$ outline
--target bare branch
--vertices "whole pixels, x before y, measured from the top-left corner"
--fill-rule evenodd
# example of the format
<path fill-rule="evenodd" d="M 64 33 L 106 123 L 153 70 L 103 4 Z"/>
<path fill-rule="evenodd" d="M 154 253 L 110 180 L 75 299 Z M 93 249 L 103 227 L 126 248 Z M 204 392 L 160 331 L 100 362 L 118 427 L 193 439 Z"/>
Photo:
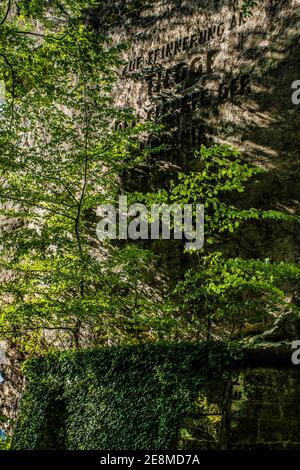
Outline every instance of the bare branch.
<path fill-rule="evenodd" d="M 9 14 L 11 7 L 11 0 L 9 0 L 8 3 L 8 4 L 5 15 L 1 21 L 0 24 L 0 26 L 4 24 Z"/>

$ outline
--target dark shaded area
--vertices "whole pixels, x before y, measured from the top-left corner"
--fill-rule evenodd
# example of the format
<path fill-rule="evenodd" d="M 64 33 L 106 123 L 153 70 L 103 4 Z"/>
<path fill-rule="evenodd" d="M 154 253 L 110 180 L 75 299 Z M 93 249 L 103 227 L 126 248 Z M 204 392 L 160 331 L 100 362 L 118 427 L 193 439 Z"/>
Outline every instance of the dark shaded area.
<path fill-rule="evenodd" d="M 44 419 L 39 433 L 40 447 L 41 450 L 62 450 L 65 448 L 64 437 L 64 432 L 66 408 L 66 403 L 60 396 L 64 390 L 58 391 L 56 396 L 49 398 L 45 412 Z"/>
<path fill-rule="evenodd" d="M 243 367 L 260 367 L 283 368 L 290 368 L 295 370 L 295 366 L 292 364 L 291 357 L 291 351 L 290 347 L 282 345 L 278 345 L 277 347 L 263 347 L 255 349 L 248 348 L 243 351 L 243 357 L 241 363 Z"/>

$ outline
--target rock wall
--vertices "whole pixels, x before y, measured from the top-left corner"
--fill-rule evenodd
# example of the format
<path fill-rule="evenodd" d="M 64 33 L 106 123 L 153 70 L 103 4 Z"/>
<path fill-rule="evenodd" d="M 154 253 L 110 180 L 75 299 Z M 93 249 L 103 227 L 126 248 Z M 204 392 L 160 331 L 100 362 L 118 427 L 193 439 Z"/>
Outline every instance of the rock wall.
<path fill-rule="evenodd" d="M 300 429 L 299 425 L 300 409 L 300 379 L 299 372 L 295 369 L 287 369 L 256 367 L 238 371 L 229 383 L 212 382 L 207 384 L 204 391 L 200 393 L 192 415 L 187 418 L 181 430 L 180 448 L 187 450 L 225 449 L 238 450 L 300 450 Z"/>
<path fill-rule="evenodd" d="M 19 402 L 24 385 L 24 381 L 20 369 L 21 359 L 17 353 L 15 348 L 9 348 L 3 343 L 0 344 L 0 371 L 2 379 L 0 383 L 0 429 L 4 430 L 9 435 L 10 435 L 14 426 L 17 415 Z"/>
<path fill-rule="evenodd" d="M 147 189 L 164 183 L 177 168 L 193 168 L 193 150 L 203 144 L 230 142 L 241 150 L 243 159 L 267 169 L 265 173 L 251 184 L 244 204 L 268 208 L 280 208 L 300 216 L 299 153 L 300 123 L 299 107 L 292 103 L 292 83 L 300 78 L 300 0 L 263 0 L 250 18 L 242 18 L 240 10 L 241 2 L 234 0 L 202 0 L 112 1 L 106 0 L 102 9 L 90 12 L 89 19 L 96 28 L 104 29 L 116 43 L 127 42 L 132 43 L 124 56 L 125 64 L 120 70 L 115 95 L 118 107 L 132 106 L 141 118 L 164 122 L 166 129 L 161 140 L 170 144 L 170 149 L 156 159 L 141 178 Z M 259 446 L 277 448 L 300 448 L 300 438 L 297 420 L 300 412 L 298 399 L 300 384 L 296 371 L 258 368 L 239 372 L 228 390 L 228 383 L 218 387 L 219 398 L 203 400 L 205 404 L 212 407 L 212 420 L 208 422 L 207 438 L 197 436 L 197 425 L 193 422 L 183 427 L 182 445 L 214 446 L 244 448 Z M 262 256 L 275 260 L 282 259 L 300 263 L 300 237 L 298 227 L 266 225 L 262 227 L 247 228 L 234 246 L 249 257 Z M 5 381 L 0 386 L 0 413 L 13 420 L 16 414 L 19 395 L 23 385 L 17 359 L 13 354 L 2 368 Z M 221 401 L 228 411 L 214 414 Z M 175 257 L 169 248 L 165 252 L 165 257 Z M 176 270 L 180 271 L 180 263 L 176 263 Z M 8 422 L 0 426 L 8 429 Z"/>
<path fill-rule="evenodd" d="M 285 209 L 291 213 L 300 215 L 300 187 L 298 183 L 300 172 L 298 147 L 300 123 L 299 107 L 292 103 L 292 83 L 300 77 L 300 48 L 299 44 L 300 24 L 300 0 L 262 0 L 249 19 L 242 16 L 240 0 L 163 0 L 143 2 L 122 0 L 117 2 L 105 1 L 102 9 L 90 13 L 90 19 L 95 27 L 104 29 L 113 39 L 115 43 L 125 42 L 131 45 L 124 56 L 126 63 L 119 71 L 119 78 L 116 90 L 116 102 L 121 107 L 131 106 L 141 118 L 162 122 L 167 126 L 161 141 L 170 144 L 170 150 L 155 158 L 144 176 L 143 187 L 149 189 L 158 184 L 164 185 L 175 168 L 193 168 L 192 152 L 202 144 L 229 142 L 242 151 L 242 159 L 267 169 L 265 173 L 252 182 L 243 203 L 263 208 Z M 248 227 L 237 244 L 236 240 L 232 250 L 248 257 L 267 256 L 274 260 L 285 258 L 290 261 L 300 262 L 300 240 L 298 227 L 275 226 L 267 222 L 263 227 Z M 137 187 L 141 184 L 137 176 L 133 184 Z"/>
<path fill-rule="evenodd" d="M 231 423 L 232 429 L 231 441 L 233 449 L 262 449 L 282 450 L 286 449 L 295 450 L 300 450 L 300 430 L 299 426 L 300 406 L 300 379 L 298 370 L 258 369 L 248 369 L 238 375 L 233 386 Z"/>

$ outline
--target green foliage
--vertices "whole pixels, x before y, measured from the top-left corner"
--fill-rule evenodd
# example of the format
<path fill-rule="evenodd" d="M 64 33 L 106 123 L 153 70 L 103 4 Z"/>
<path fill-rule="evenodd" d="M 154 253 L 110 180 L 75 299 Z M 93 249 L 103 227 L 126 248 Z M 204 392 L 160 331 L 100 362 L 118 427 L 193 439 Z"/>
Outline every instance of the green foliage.
<path fill-rule="evenodd" d="M 238 151 L 227 145 L 216 145 L 209 148 L 203 146 L 195 155 L 199 170 L 188 173 L 178 173 L 176 180 L 171 182 L 169 189 L 161 190 L 156 193 L 138 196 L 139 201 L 143 198 L 147 203 L 174 204 L 182 205 L 191 204 L 196 211 L 196 204 L 203 204 L 205 208 L 205 247 L 197 252 L 197 267 L 189 270 L 184 276 L 184 280 L 180 281 L 171 297 L 171 304 L 168 308 L 168 313 L 179 320 L 183 334 L 184 329 L 190 337 L 198 337 L 196 331 L 210 339 L 212 323 L 219 324 L 218 330 L 214 329 L 217 338 L 231 335 L 247 321 L 266 321 L 270 316 L 280 312 L 286 304 L 286 295 L 295 289 L 299 280 L 299 267 L 286 263 L 274 264 L 268 260 L 254 260 L 235 258 L 228 259 L 220 251 L 228 237 L 246 224 L 254 220 L 271 220 L 277 222 L 292 222 L 299 223 L 299 217 L 275 210 L 263 210 L 255 208 L 244 208 L 237 204 L 239 194 L 245 191 L 247 182 L 263 171 L 259 168 L 250 166 L 242 162 Z M 190 253 L 195 257 L 194 252 Z"/>
<path fill-rule="evenodd" d="M 242 6 L 242 10 L 244 17 L 249 17 L 252 15 L 254 8 L 261 2 L 258 0 L 243 0 Z"/>
<path fill-rule="evenodd" d="M 2 440 L 0 440 L 0 451 L 6 450 L 10 450 L 11 443 L 11 439 L 9 438 L 5 438 Z"/>
<path fill-rule="evenodd" d="M 134 347 L 107 348 L 76 353 L 70 352 L 44 356 L 25 363 L 25 373 L 29 383 L 22 400 L 18 424 L 14 436 L 12 448 L 17 450 L 50 449 L 85 450 L 171 450 L 177 447 L 181 424 L 197 397 L 202 384 L 209 379 L 228 380 L 232 369 L 242 357 L 241 349 L 235 344 L 173 344 L 161 343 Z"/>
<path fill-rule="evenodd" d="M 255 208 L 243 209 L 231 200 L 238 200 L 238 195 L 245 191 L 246 183 L 256 175 L 264 171 L 257 167 L 251 167 L 241 161 L 240 154 L 235 148 L 225 145 L 215 145 L 209 148 L 202 145 L 200 150 L 195 153 L 195 167 L 200 166 L 199 170 L 186 173 L 178 172 L 176 180 L 171 181 L 169 189 L 162 189 L 155 193 L 146 194 L 134 193 L 135 200 L 144 201 L 149 205 L 154 203 L 161 204 L 178 204 L 182 207 L 186 204 L 192 204 L 195 210 L 196 204 L 203 204 L 205 209 L 205 246 L 214 245 L 222 241 L 229 234 L 239 229 L 242 224 L 252 220 L 268 220 L 300 221 L 297 217 L 275 210 L 265 211 Z"/>
<path fill-rule="evenodd" d="M 96 235 L 97 218 L 96 209 L 101 204 L 114 202 L 119 192 L 119 174 L 147 161 L 150 150 L 145 144 L 141 147 L 141 138 L 156 130 L 151 124 L 139 124 L 130 109 L 116 109 L 111 95 L 123 46 L 112 47 L 108 39 L 93 31 L 80 21 L 80 13 L 89 2 L 51 2 L 51 8 L 64 7 L 64 12 L 72 10 L 73 16 L 66 15 L 66 20 L 49 25 L 54 29 L 42 34 L 34 30 L 34 23 L 27 21 L 28 16 L 42 21 L 44 30 L 43 12 L 49 2 L 25 2 L 20 14 L 10 17 L 1 30 L 0 55 L 8 66 L 3 74 L 8 90 L 7 102 L 0 113 L 0 215 L 9 221 L 9 228 L 1 231 L 0 263 L 3 280 L 0 285 L 0 338 L 18 339 L 18 345 L 29 353 L 38 352 L 46 347 L 44 331 L 51 333 L 51 343 L 79 347 L 81 331 L 85 331 L 87 343 L 133 341 L 142 334 L 146 319 L 154 315 L 154 303 L 141 286 L 151 267 L 150 252 L 138 248 L 124 247 L 120 251 L 115 247 L 100 243 Z M 115 130 L 115 121 L 124 121 L 131 125 L 123 129 Z"/>
<path fill-rule="evenodd" d="M 225 258 L 221 253 L 216 252 L 202 258 L 201 270 L 189 270 L 185 275 L 184 280 L 178 283 L 175 290 L 175 294 L 179 295 L 181 299 L 180 307 L 191 322 L 201 329 L 206 329 L 208 337 L 210 333 L 211 322 L 223 324 L 224 334 L 227 326 L 231 334 L 236 332 L 236 327 L 248 321 L 266 321 L 269 315 L 273 315 L 281 312 L 283 307 L 286 303 L 285 299 L 286 293 L 292 286 L 296 287 L 300 280 L 300 267 L 287 263 L 271 263 L 269 259 L 263 260 L 253 260 L 236 258 L 232 259 Z"/>
<path fill-rule="evenodd" d="M 273 264 L 268 260 L 228 259 L 215 248 L 225 242 L 226 236 L 238 230 L 241 225 L 253 220 L 268 220 L 300 223 L 300 218 L 280 211 L 251 208 L 244 209 L 231 202 L 233 194 L 236 201 L 236 194 L 244 192 L 248 180 L 263 170 L 252 168 L 241 162 L 239 153 L 230 147 L 222 144 L 208 149 L 202 146 L 201 150 L 197 155 L 201 160 L 201 171 L 188 174 L 178 174 L 178 184 L 172 183 L 169 197 L 172 202 L 193 204 L 202 203 L 205 207 L 205 243 L 212 246 L 212 253 L 205 255 L 201 250 L 198 267 L 187 272 L 184 278 L 175 289 L 176 304 L 185 316 L 186 321 L 191 323 L 195 328 L 205 331 L 208 339 L 210 337 L 212 321 L 224 326 L 218 332 L 218 336 L 232 334 L 247 321 L 265 321 L 269 314 L 279 313 L 285 304 L 286 294 L 298 285 L 300 271 L 298 267 L 287 263 Z"/>
<path fill-rule="evenodd" d="M 48 17 L 47 21 L 54 21 L 58 15 L 60 19 L 65 17 L 72 21 L 77 17 L 81 17 L 84 11 L 89 8 L 101 6 L 102 2 L 101 0 L 51 0 L 51 3 L 47 0 L 19 0 L 18 5 L 20 10 L 20 14 L 24 16 L 45 21 L 45 16 L 48 15 Z"/>
<path fill-rule="evenodd" d="M 1 414 L 0 415 L 0 451 L 3 450 L 8 450 L 10 447 L 11 442 L 11 438 L 4 432 L 1 425 L 2 423 L 6 423 L 8 420 L 9 419 L 5 416 Z"/>
<path fill-rule="evenodd" d="M 203 204 L 205 208 L 205 249 L 198 253 L 199 267 L 186 275 L 175 291 L 175 300 L 162 309 L 161 300 L 146 284 L 153 279 L 154 266 L 151 252 L 140 247 L 100 243 L 96 236 L 96 208 L 102 203 L 114 203 L 120 191 L 120 174 L 127 172 L 146 162 L 153 149 L 147 146 L 145 136 L 159 129 L 147 123 L 138 123 L 130 110 L 120 110 L 113 105 L 112 92 L 123 46 L 114 46 L 100 34 L 90 30 L 82 19 L 86 8 L 98 2 L 47 1 L 20 2 L 20 10 L 9 12 L 0 30 L 0 57 L 3 61 L 0 77 L 5 80 L 8 92 L 7 101 L 0 114 L 0 215 L 9 221 L 9 229 L 1 229 L 0 267 L 4 276 L 0 286 L 0 338 L 14 340 L 29 353 L 37 353 L 48 347 L 45 335 L 55 347 L 83 347 L 89 344 L 111 344 L 152 340 L 162 338 L 193 337 L 198 328 L 202 335 L 203 319 L 209 332 L 210 321 L 234 322 L 257 310 L 268 312 L 284 302 L 283 288 L 273 281 L 273 266 L 268 262 L 267 269 L 253 275 L 253 261 L 227 260 L 218 253 L 225 239 L 245 224 L 254 220 L 299 221 L 299 218 L 275 210 L 265 211 L 255 208 L 242 208 L 236 201 L 250 180 L 262 170 L 243 163 L 237 150 L 227 145 L 203 147 L 195 154 L 195 172 L 179 173 L 168 189 L 149 194 L 130 194 L 132 201 L 163 204 Z M 115 121 L 126 121 L 130 126 L 115 131 Z M 197 325 L 191 334 L 189 324 Z M 207 256 L 206 249 L 217 253 Z M 35 24 L 42 25 L 42 34 Z M 197 317 L 201 323 L 193 323 Z"/>

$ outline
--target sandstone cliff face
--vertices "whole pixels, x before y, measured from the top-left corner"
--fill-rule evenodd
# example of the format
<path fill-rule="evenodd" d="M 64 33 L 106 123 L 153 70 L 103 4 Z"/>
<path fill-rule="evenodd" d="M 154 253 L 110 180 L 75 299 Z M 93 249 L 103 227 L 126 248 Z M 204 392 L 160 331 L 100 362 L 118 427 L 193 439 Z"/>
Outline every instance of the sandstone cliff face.
<path fill-rule="evenodd" d="M 131 44 L 124 57 L 127 63 L 119 70 L 119 79 L 116 90 L 116 101 L 119 106 L 132 106 L 141 118 L 155 120 L 161 119 L 167 127 L 162 140 L 171 144 L 171 148 L 157 164 L 159 171 L 152 170 L 147 176 L 147 183 L 149 187 L 156 182 L 158 173 L 161 185 L 173 164 L 185 167 L 193 167 L 192 152 L 203 143 L 231 143 L 242 151 L 243 158 L 268 170 L 248 190 L 246 204 L 269 208 L 285 209 L 294 214 L 300 214 L 300 187 L 298 183 L 300 172 L 298 145 L 300 124 L 299 106 L 292 103 L 292 83 L 300 77 L 300 52 L 299 45 L 300 23 L 300 0 L 262 0 L 250 18 L 244 18 L 240 12 L 241 2 L 236 0 L 170 1 L 159 0 L 146 2 L 133 1 L 105 2 L 102 10 L 91 13 L 94 25 L 107 31 L 115 43 L 123 42 Z M 287 260 L 300 262 L 300 241 L 298 228 L 281 226 L 276 228 L 268 224 L 253 233 L 253 228 L 245 230 L 240 241 L 240 250 L 249 257 L 256 256 L 270 256 L 273 260 L 282 259 L 283 252 Z"/>
<path fill-rule="evenodd" d="M 15 348 L 8 348 L 4 343 L 0 343 L 0 371 L 2 378 L 0 385 L 0 429 L 4 430 L 9 436 L 14 426 L 17 414 L 20 397 L 24 386 L 24 381 L 20 369 L 21 359 L 17 354 Z"/>
<path fill-rule="evenodd" d="M 298 371 L 278 368 L 249 367 L 235 372 L 231 382 L 208 382 L 196 401 L 193 411 L 182 424 L 179 447 L 184 450 L 214 450 L 218 449 L 227 450 L 300 450 L 300 436 L 298 423 L 300 410 L 299 391 L 300 384 Z"/>
<path fill-rule="evenodd" d="M 192 152 L 202 144 L 230 142 L 242 151 L 242 158 L 266 169 L 265 173 L 254 182 L 247 193 L 246 205 L 267 208 L 281 208 L 300 216 L 300 173 L 299 150 L 300 128 L 300 106 L 292 103 L 292 83 L 300 78 L 300 0 L 263 0 L 250 18 L 244 19 L 240 13 L 240 2 L 235 0 L 202 0 L 112 1 L 106 0 L 102 10 L 90 12 L 90 19 L 97 28 L 105 29 L 116 43 L 132 43 L 124 57 L 126 63 L 120 70 L 115 92 L 117 105 L 121 107 L 131 106 L 142 119 L 161 120 L 167 125 L 163 141 L 170 143 L 171 149 L 162 156 L 146 176 L 149 189 L 157 183 L 158 175 L 162 184 L 173 167 L 193 167 Z M 263 256 L 276 260 L 283 259 L 300 263 L 300 237 L 298 227 L 266 225 L 246 228 L 231 250 L 239 246 L 240 254 L 245 253 L 248 257 Z M 12 355 L 3 369 L 5 380 L 0 387 L 0 413 L 14 419 L 22 386 L 17 360 Z M 274 380 L 281 386 L 280 378 L 274 371 Z M 260 425 L 255 421 L 255 436 L 259 431 Z M 271 401 L 270 389 L 266 403 Z M 290 390 L 294 387 L 292 374 Z"/>

